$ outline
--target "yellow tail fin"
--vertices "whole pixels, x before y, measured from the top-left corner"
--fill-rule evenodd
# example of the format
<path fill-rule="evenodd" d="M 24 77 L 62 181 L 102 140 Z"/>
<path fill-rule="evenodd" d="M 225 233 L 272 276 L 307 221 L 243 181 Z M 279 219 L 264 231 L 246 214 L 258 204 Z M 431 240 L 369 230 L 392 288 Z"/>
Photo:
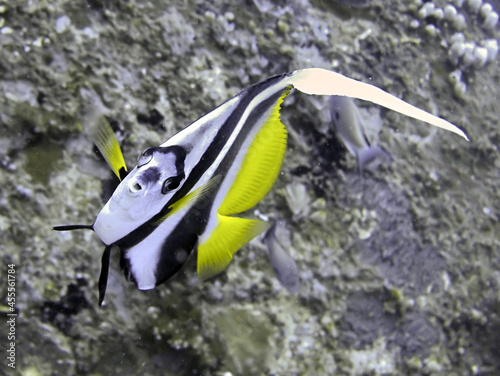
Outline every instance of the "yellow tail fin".
<path fill-rule="evenodd" d="M 200 240 L 198 247 L 197 266 L 198 277 L 201 282 L 212 277 L 219 273 L 227 267 L 236 251 L 252 239 L 268 229 L 270 224 L 261 221 L 242 218 L 224 216 L 218 215 L 218 226 L 213 230 L 208 239 L 204 240 Z"/>

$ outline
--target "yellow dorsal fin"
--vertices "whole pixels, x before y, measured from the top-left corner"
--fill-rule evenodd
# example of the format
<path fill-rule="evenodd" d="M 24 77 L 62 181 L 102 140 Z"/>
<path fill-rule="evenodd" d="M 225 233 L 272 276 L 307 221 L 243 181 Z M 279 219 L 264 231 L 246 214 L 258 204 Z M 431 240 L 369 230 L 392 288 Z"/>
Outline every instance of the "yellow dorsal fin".
<path fill-rule="evenodd" d="M 254 207 L 271 189 L 279 174 L 286 150 L 287 138 L 287 130 L 280 120 L 280 110 L 281 104 L 290 91 L 290 89 L 286 89 L 282 96 L 278 99 L 276 103 L 269 111 L 267 118 L 262 120 L 265 123 L 255 137 L 242 163 L 242 165 L 234 182 L 218 211 L 222 215 L 230 215 L 240 213 Z"/>
<path fill-rule="evenodd" d="M 92 139 L 100 152 L 112 170 L 120 180 L 126 175 L 127 170 L 123 155 L 117 140 L 111 127 L 105 117 L 100 116 L 95 125 L 93 125 L 90 131 Z"/>
<path fill-rule="evenodd" d="M 257 220 L 224 216 L 217 214 L 218 220 L 218 225 L 212 232 L 207 240 L 203 241 L 198 245 L 197 270 L 199 280 L 203 281 L 212 277 L 219 273 L 227 267 L 236 251 L 252 239 L 268 229 L 270 224 Z"/>

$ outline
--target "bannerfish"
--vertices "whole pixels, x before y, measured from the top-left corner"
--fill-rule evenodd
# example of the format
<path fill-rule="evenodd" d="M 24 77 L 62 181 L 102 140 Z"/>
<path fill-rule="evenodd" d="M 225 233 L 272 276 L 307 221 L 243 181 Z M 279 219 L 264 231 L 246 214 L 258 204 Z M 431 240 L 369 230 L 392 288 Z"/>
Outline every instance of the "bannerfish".
<path fill-rule="evenodd" d="M 362 175 L 364 166 L 380 156 L 384 155 L 391 159 L 390 154 L 380 146 L 376 145 L 371 145 L 366 136 L 364 130 L 365 125 L 358 108 L 352 98 L 344 96 L 332 96 L 330 100 L 330 109 L 331 119 L 338 136 L 352 155 L 356 157 L 359 171 Z"/>
<path fill-rule="evenodd" d="M 121 182 L 100 212 L 92 225 L 67 225 L 53 227 L 59 231 L 81 229 L 92 229 L 105 245 L 99 281 L 99 306 L 103 302 L 106 290 L 111 248 L 116 245 L 121 251 L 121 264 L 127 278 L 135 283 L 140 290 L 149 290 L 169 279 L 179 271 L 195 247 L 197 248 L 197 274 L 200 281 L 206 280 L 226 269 L 236 251 L 270 227 L 266 222 L 233 216 L 254 207 L 271 189 L 279 173 L 285 154 L 288 132 L 279 119 L 281 103 L 293 88 L 307 94 L 324 95 L 342 95 L 369 101 L 458 134 L 467 139 L 464 132 L 452 124 L 413 106 L 374 86 L 354 80 L 326 69 L 308 68 L 271 77 L 251 86 L 180 131 L 160 146 L 150 147 L 140 154 L 135 167 L 128 174 L 119 145 L 109 125 L 98 127 L 93 137 L 97 147 Z"/>
<path fill-rule="evenodd" d="M 296 294 L 300 288 L 300 278 L 298 269 L 294 260 L 285 249 L 279 240 L 276 233 L 278 222 L 276 219 L 264 234 L 262 239 L 267 248 L 269 259 L 274 272 L 281 285 L 289 291 Z"/>

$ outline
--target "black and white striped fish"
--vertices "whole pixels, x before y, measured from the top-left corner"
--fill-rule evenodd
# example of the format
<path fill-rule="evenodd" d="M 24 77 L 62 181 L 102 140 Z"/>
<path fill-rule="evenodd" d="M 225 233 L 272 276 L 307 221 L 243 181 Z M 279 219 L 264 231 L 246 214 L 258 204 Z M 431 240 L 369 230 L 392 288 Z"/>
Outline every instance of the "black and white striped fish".
<path fill-rule="evenodd" d="M 280 105 L 293 87 L 307 94 L 347 96 L 367 100 L 458 134 L 467 139 L 462 131 L 450 123 L 415 107 L 371 85 L 353 80 L 334 72 L 317 68 L 310 68 L 272 77 L 251 86 L 193 123 L 159 146 L 147 149 L 140 155 L 135 168 L 127 174 L 121 151 L 109 125 L 98 128 L 94 136 L 96 144 L 117 176 L 123 179 L 92 225 L 57 226 L 54 230 L 93 229 L 106 246 L 102 259 L 102 267 L 99 282 L 99 305 L 103 301 L 106 287 L 111 248 L 115 245 L 120 248 L 122 264 L 126 274 L 142 290 L 151 289 L 169 279 L 183 266 L 193 249 L 197 246 L 197 273 L 201 282 L 215 275 L 227 267 L 235 252 L 256 236 L 268 229 L 269 225 L 263 221 L 232 216 L 254 207 L 271 189 L 279 173 L 286 149 L 287 131 L 279 118 Z"/>

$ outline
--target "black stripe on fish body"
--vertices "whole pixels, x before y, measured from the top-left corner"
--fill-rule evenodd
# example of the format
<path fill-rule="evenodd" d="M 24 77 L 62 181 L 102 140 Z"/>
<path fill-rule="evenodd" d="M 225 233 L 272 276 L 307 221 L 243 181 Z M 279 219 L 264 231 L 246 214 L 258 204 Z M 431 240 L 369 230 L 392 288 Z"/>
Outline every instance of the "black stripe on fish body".
<path fill-rule="evenodd" d="M 187 223 L 183 219 L 166 238 L 162 246 L 159 259 L 155 268 L 155 286 L 160 284 L 173 277 L 183 266 L 194 248 L 198 238 L 197 234 L 191 231 L 192 223 Z M 131 264 L 134 261 L 127 258 L 127 249 L 121 249 L 121 257 L 120 264 L 126 277 L 138 285 L 138 279 L 132 272 Z"/>
<path fill-rule="evenodd" d="M 164 241 L 159 261 L 156 267 L 156 285 L 161 284 L 176 274 L 184 265 L 195 246 L 199 236 L 204 230 L 208 221 L 208 217 L 217 191 L 217 187 L 211 191 L 203 199 L 198 201 L 192 206 L 173 230 L 168 235 Z"/>

